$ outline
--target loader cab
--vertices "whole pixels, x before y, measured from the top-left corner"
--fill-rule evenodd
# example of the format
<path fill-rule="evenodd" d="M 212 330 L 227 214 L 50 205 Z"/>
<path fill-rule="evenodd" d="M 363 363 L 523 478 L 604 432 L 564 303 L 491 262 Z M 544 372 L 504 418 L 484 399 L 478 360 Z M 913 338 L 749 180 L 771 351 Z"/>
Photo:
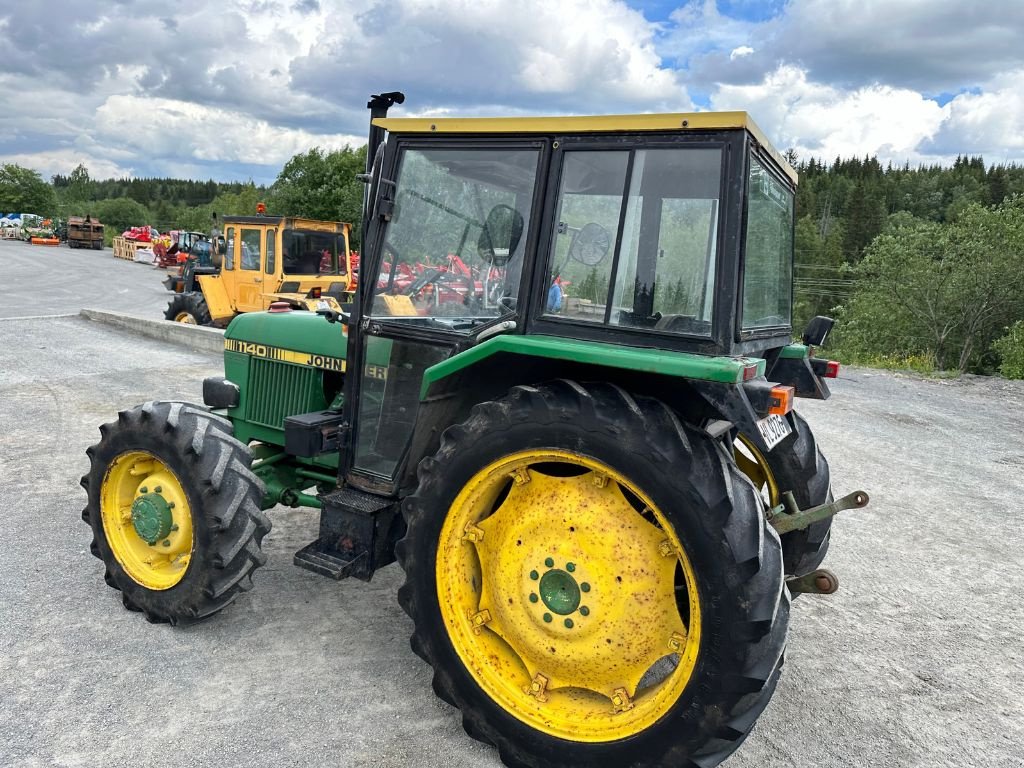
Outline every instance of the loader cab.
<path fill-rule="evenodd" d="M 224 293 L 233 303 L 233 312 L 265 311 L 274 301 L 284 300 L 302 303 L 309 295 L 322 293 L 334 297 L 338 304 L 348 303 L 356 279 L 352 271 L 349 244 L 350 225 L 342 222 L 329 222 L 291 217 L 257 216 L 234 216 L 223 219 L 223 243 L 219 245 L 221 265 L 219 278 L 223 285 Z"/>
<path fill-rule="evenodd" d="M 341 472 L 349 484 L 380 492 L 396 492 L 421 410 L 420 403 L 449 360 L 503 334 L 527 336 L 542 346 L 547 337 L 720 356 L 762 356 L 791 342 L 793 200 L 797 175 L 770 145 L 745 113 L 596 117 L 592 118 L 438 119 L 377 119 L 373 126 L 387 131 L 371 180 L 362 280 L 355 319 L 349 324 L 348 361 L 361 375 L 347 377 L 351 445 Z"/>

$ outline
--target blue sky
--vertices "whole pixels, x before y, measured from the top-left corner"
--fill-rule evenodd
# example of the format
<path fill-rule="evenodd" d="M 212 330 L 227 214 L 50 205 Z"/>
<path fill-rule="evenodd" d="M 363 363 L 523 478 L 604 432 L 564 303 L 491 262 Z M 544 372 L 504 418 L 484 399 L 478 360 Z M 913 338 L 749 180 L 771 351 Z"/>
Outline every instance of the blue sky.
<path fill-rule="evenodd" d="M 380 90 L 403 89 L 409 96 L 403 114 L 442 115 L 563 114 L 747 109 L 780 149 L 794 148 L 801 157 L 876 154 L 886 162 L 949 162 L 959 154 L 981 154 L 990 162 L 1024 162 L 1024 3 L 981 4 L 955 0 L 631 0 L 224 0 L 216 5 L 203 0 L 45 1 L 0 7 L 0 162 L 19 162 L 48 176 L 84 163 L 95 177 L 165 175 L 271 183 L 288 157 L 313 146 L 338 147 L 364 141 L 366 96 Z M 73 21 L 55 26 L 54 13 Z"/>

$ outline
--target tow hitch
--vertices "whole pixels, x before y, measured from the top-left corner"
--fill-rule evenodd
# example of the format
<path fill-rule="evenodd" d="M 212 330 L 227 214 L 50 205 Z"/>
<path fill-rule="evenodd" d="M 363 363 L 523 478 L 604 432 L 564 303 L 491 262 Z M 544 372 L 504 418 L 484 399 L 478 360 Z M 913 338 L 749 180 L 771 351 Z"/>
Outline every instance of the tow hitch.
<path fill-rule="evenodd" d="M 863 491 L 856 491 L 831 502 L 803 510 L 799 509 L 792 492 L 787 491 L 783 495 L 783 503 L 769 511 L 768 521 L 777 531 L 781 535 L 797 530 L 804 529 L 815 523 L 833 517 L 841 511 L 864 508 L 868 503 L 870 497 Z"/>
<path fill-rule="evenodd" d="M 815 523 L 832 517 L 842 511 L 863 508 L 868 504 L 869 498 L 864 491 L 856 491 L 846 496 L 828 503 L 803 510 L 799 509 L 792 492 L 784 492 L 783 503 L 769 511 L 768 521 L 780 535 L 797 530 L 804 529 Z M 785 582 L 791 593 L 804 593 L 830 595 L 837 591 L 839 587 L 838 576 L 826 569 L 820 569 L 803 576 L 788 577 Z"/>
<path fill-rule="evenodd" d="M 826 569 L 820 569 L 803 576 L 786 578 L 786 584 L 791 593 L 804 593 L 830 595 L 837 591 L 839 587 L 839 581 L 837 575 Z"/>

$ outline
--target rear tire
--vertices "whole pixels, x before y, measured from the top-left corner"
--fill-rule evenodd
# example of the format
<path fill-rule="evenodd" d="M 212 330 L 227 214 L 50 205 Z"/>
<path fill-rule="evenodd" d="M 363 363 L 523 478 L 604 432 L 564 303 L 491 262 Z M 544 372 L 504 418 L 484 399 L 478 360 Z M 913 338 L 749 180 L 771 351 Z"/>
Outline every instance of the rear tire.
<path fill-rule="evenodd" d="M 774 506 L 781 503 L 781 492 L 792 491 L 799 509 L 805 509 L 832 501 L 829 465 L 819 448 L 807 421 L 793 411 L 793 434 L 787 437 L 764 457 L 748 447 L 747 452 L 766 467 L 771 477 L 760 477 L 756 470 L 746 472 L 752 483 L 762 491 L 767 503 Z M 829 550 L 832 517 L 813 524 L 806 529 L 789 532 L 781 537 L 786 574 L 804 575 L 818 569 Z M 738 455 L 740 466 L 746 471 L 747 466 Z"/>
<path fill-rule="evenodd" d="M 419 463 L 419 487 L 402 505 L 408 529 L 396 552 L 407 576 L 398 599 L 415 624 L 412 649 L 434 668 L 434 692 L 462 711 L 464 729 L 474 738 L 497 746 L 505 764 L 519 768 L 717 765 L 741 745 L 770 699 L 781 672 L 791 598 L 783 586 L 782 554 L 778 535 L 767 525 L 760 496 L 734 463 L 729 449 L 685 424 L 663 402 L 635 397 L 612 385 L 557 381 L 540 387 L 517 386 L 504 399 L 475 406 L 468 420 L 445 431 L 437 454 Z M 647 583 L 667 559 L 677 575 L 666 587 L 687 628 L 683 642 L 648 669 L 641 636 L 668 637 L 667 624 L 649 621 L 665 590 Z M 622 687 L 632 708 L 622 712 L 599 682 L 631 664 L 648 670 L 635 688 Z M 566 592 L 543 592 L 551 573 L 572 592 L 574 579 L 587 578 L 579 587 L 589 605 L 566 618 L 554 607 Z M 664 541 L 654 550 L 630 536 L 632 511 Z M 567 678 L 536 695 L 527 659 L 538 660 L 539 675 Z M 605 636 L 623 638 L 607 661 L 601 654 Z M 507 620 L 522 615 L 523 634 L 508 633 Z M 546 638 L 540 646 L 517 645 L 526 635 Z M 483 606 L 491 607 L 484 625 L 474 628 Z M 518 654 L 521 664 L 507 663 L 505 647 Z M 570 558 L 561 571 L 538 572 Z M 461 578 L 451 564 L 471 564 Z M 666 658 L 655 682 L 643 683 Z M 644 561 L 629 565 L 638 546 Z M 539 618 L 546 606 L 560 616 Z M 574 647 L 592 656 L 572 656 Z M 588 671 L 573 679 L 577 666 Z M 525 471 L 526 481 L 510 481 Z M 628 632 L 616 634 L 624 621 Z"/>
<path fill-rule="evenodd" d="M 216 613 L 252 587 L 251 574 L 266 561 L 260 543 L 272 526 L 259 507 L 265 490 L 262 483 L 251 471 L 251 450 L 232 436 L 230 422 L 199 407 L 178 402 L 150 402 L 120 413 L 117 421 L 100 426 L 101 441 L 87 450 L 91 466 L 81 482 L 89 497 L 82 516 L 92 529 L 91 552 L 105 564 L 105 583 L 121 592 L 125 608 L 143 612 L 151 622 L 189 623 Z"/>
<path fill-rule="evenodd" d="M 204 297 L 200 292 L 178 293 L 172 297 L 165 312 L 165 319 L 186 324 L 205 325 L 212 325 L 212 318 Z"/>

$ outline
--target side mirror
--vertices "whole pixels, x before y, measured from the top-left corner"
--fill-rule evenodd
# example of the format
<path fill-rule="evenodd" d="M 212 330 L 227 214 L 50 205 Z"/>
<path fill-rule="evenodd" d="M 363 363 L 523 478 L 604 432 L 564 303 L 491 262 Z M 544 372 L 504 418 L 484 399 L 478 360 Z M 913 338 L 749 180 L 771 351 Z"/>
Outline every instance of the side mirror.
<path fill-rule="evenodd" d="M 824 316 L 815 316 L 809 323 L 802 336 L 803 343 L 810 346 L 822 346 L 835 323 L 834 319 Z"/>
<path fill-rule="evenodd" d="M 500 204 L 493 207 L 489 213 L 478 240 L 478 251 L 481 258 L 494 266 L 501 267 L 508 263 L 517 248 L 524 229 L 524 219 L 520 212 L 508 205 Z"/>
<path fill-rule="evenodd" d="M 601 263 L 607 255 L 611 244 L 609 233 L 605 228 L 593 221 L 584 225 L 575 235 L 570 244 L 568 255 L 569 259 L 577 261 L 589 267 L 593 267 Z"/>

